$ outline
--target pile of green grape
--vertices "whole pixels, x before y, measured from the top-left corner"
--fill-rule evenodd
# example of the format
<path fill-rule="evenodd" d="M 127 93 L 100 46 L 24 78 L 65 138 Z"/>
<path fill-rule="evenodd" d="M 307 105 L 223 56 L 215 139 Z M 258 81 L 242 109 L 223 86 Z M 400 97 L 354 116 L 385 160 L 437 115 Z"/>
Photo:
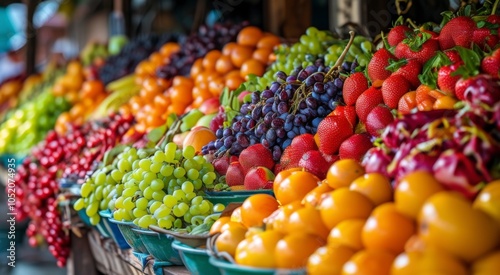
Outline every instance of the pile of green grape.
<path fill-rule="evenodd" d="M 142 228 L 147 228 L 152 225 L 167 229 L 183 229 L 189 232 L 197 226 L 213 223 L 224 208 L 222 204 L 214 205 L 203 197 L 205 188 L 217 181 L 217 175 L 214 171 L 213 165 L 200 155 L 195 155 L 195 150 L 191 145 L 181 149 L 171 142 L 166 144 L 165 149 L 137 149 L 130 147 L 119 154 L 112 164 L 96 171 L 82 187 L 81 193 L 82 198 L 75 202 L 75 210 L 84 209 L 94 225 L 100 220 L 95 216 L 99 209 L 109 209 L 113 211 L 113 219 L 123 221 L 130 221 Z"/>
<path fill-rule="evenodd" d="M 374 47 L 371 41 L 367 38 L 358 34 L 354 39 L 353 43 L 349 49 L 347 54 L 344 60 L 348 62 L 356 61 L 360 67 L 366 67 L 371 58 L 373 53 Z M 344 49 L 348 43 L 348 40 L 337 40 L 326 50 L 326 54 L 324 56 L 326 66 L 333 66 L 337 61 Z"/>
<path fill-rule="evenodd" d="M 300 41 L 290 46 L 285 45 L 283 44 L 279 46 L 275 53 L 276 55 L 276 61 L 272 64 L 269 67 L 262 77 L 258 78 L 257 90 L 262 91 L 273 82 L 277 79 L 273 76 L 279 71 L 290 72 L 295 68 L 301 66 L 304 68 L 309 65 L 313 65 L 316 60 L 323 54 L 325 54 L 328 47 L 337 41 L 331 32 L 322 30 L 321 31 L 314 27 L 309 27 L 304 34 L 300 37 Z"/>

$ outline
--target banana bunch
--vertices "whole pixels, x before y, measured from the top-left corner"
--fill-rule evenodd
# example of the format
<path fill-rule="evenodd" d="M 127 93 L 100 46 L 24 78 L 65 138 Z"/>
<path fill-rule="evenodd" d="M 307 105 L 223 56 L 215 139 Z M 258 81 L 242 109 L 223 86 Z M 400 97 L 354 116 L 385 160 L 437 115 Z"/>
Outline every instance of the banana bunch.
<path fill-rule="evenodd" d="M 110 92 L 110 95 L 105 98 L 101 103 L 93 114 L 91 118 L 102 118 L 106 116 L 111 112 L 118 110 L 122 105 L 126 103 L 134 96 L 138 94 L 140 90 L 140 86 L 135 83 L 135 76 L 136 75 L 132 74 L 121 78 L 110 83 L 106 86 L 106 90 Z"/>
<path fill-rule="evenodd" d="M 356 36 L 352 45 L 349 49 L 348 53 L 344 61 L 353 62 L 355 59 L 361 67 L 365 67 L 368 63 L 375 48 L 370 40 L 363 36 L 360 35 Z M 348 40 L 339 40 L 336 42 L 327 49 L 327 53 L 325 56 L 325 61 L 328 66 L 333 65 L 339 58 L 348 42 Z"/>

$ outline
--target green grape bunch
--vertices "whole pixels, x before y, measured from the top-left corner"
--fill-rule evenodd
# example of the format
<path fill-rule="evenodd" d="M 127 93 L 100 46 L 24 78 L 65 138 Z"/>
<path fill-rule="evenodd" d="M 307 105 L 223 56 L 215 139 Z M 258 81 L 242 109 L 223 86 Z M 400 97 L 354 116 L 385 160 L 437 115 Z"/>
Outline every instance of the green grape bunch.
<path fill-rule="evenodd" d="M 95 209 L 109 209 L 113 211 L 113 218 L 117 220 L 131 221 L 141 228 L 148 228 L 151 224 L 167 229 L 185 230 L 189 232 L 193 228 L 213 219 L 214 212 L 219 212 L 223 210 L 220 205 L 214 205 L 203 197 L 207 185 L 211 185 L 217 181 L 217 175 L 214 171 L 213 165 L 200 155 L 196 155 L 194 147 L 188 146 L 182 149 L 177 147 L 176 143 L 170 142 L 166 144 L 165 149 L 155 148 L 147 153 L 131 148 L 119 155 L 108 170 L 95 172 L 90 179 L 84 185 L 89 184 L 89 188 L 82 186 L 82 197 L 83 203 L 77 201 L 74 207 L 86 207 L 87 214 L 94 214 Z M 99 184 L 103 181 L 115 192 L 99 195 L 95 192 L 100 191 Z M 108 174 L 111 178 L 108 184 L 107 179 Z M 102 187 L 102 191 L 108 190 Z M 97 198 L 102 200 L 97 202 Z"/>

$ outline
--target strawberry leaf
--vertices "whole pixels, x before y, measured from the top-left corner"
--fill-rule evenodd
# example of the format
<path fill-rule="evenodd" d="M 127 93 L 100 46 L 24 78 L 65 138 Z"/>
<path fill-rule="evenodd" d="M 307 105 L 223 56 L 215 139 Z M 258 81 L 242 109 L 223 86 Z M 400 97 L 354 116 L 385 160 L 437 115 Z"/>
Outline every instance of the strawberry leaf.
<path fill-rule="evenodd" d="M 448 23 L 454 16 L 454 13 L 451 11 L 444 11 L 446 12 L 442 12 L 441 14 L 443 18 L 440 25 L 442 27 Z"/>
<path fill-rule="evenodd" d="M 404 39 L 403 42 L 409 46 L 411 50 L 415 52 L 420 50 L 423 44 L 432 37 L 432 35 L 426 32 L 422 32 L 418 31 L 409 37 Z"/>
<path fill-rule="evenodd" d="M 469 49 L 463 48 L 465 47 L 456 46 L 455 49 L 459 54 L 464 64 L 462 65 L 456 70 L 452 73 L 452 77 L 453 76 L 459 75 L 465 78 L 479 74 L 479 69 L 481 62 L 481 57 L 476 51 Z"/>
<path fill-rule="evenodd" d="M 403 59 L 396 61 L 395 61 L 392 59 L 389 60 L 389 66 L 386 67 L 386 69 L 392 72 L 394 72 L 398 70 L 400 68 L 407 64 L 408 62 L 407 60 L 403 58 Z"/>
<path fill-rule="evenodd" d="M 435 55 L 429 60 L 424 64 L 422 72 L 418 77 L 422 84 L 428 85 L 433 88 L 437 88 L 437 76 L 439 68 L 446 65 L 450 65 L 451 61 L 446 54 L 441 51 L 437 51 Z"/>
<path fill-rule="evenodd" d="M 401 16 L 403 15 L 399 16 L 397 20 L 393 23 L 394 28 L 395 26 L 404 25 L 405 20 L 403 16 Z"/>

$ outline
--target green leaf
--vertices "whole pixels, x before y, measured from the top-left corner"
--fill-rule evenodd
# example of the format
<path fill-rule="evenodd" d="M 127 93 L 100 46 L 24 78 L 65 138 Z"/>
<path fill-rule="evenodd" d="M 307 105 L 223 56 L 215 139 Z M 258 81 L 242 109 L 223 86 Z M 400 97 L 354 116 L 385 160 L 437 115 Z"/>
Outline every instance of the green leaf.
<path fill-rule="evenodd" d="M 448 23 L 454 16 L 454 13 L 451 11 L 446 11 L 441 13 L 441 14 L 443 17 L 443 18 L 440 25 L 442 27 Z"/>
<path fill-rule="evenodd" d="M 441 51 L 437 51 L 434 57 L 433 57 L 424 64 L 422 72 L 419 76 L 421 83 L 429 86 L 436 89 L 437 83 L 437 73 L 440 67 L 451 64 L 451 60 Z"/>
<path fill-rule="evenodd" d="M 150 141 L 154 142 L 155 144 L 163 137 L 167 130 L 167 124 L 160 126 L 150 131 L 147 135 L 147 139 Z"/>
<path fill-rule="evenodd" d="M 456 71 L 452 73 L 452 77 L 453 76 L 459 75 L 465 78 L 479 74 L 479 69 L 481 62 L 481 57 L 476 51 L 459 46 L 453 47 L 459 54 L 464 64 L 459 67 Z"/>
<path fill-rule="evenodd" d="M 123 144 L 118 144 L 110 150 L 108 150 L 105 154 L 103 158 L 103 166 L 110 165 L 117 155 L 124 151 L 124 149 L 128 146 Z"/>
<path fill-rule="evenodd" d="M 403 58 L 403 59 L 396 61 L 395 61 L 392 59 L 389 60 L 389 66 L 386 67 L 386 69 L 392 72 L 394 72 L 398 70 L 400 68 L 407 64 L 408 62 L 407 60 Z"/>
<path fill-rule="evenodd" d="M 236 96 L 232 98 L 231 107 L 234 110 L 239 110 L 240 108 L 240 103 L 237 97 Z"/>
<path fill-rule="evenodd" d="M 411 46 L 410 47 L 412 51 L 419 51 L 424 43 L 432 37 L 432 35 L 426 32 L 422 32 L 418 31 L 403 40 L 403 42 L 409 46 Z"/>

